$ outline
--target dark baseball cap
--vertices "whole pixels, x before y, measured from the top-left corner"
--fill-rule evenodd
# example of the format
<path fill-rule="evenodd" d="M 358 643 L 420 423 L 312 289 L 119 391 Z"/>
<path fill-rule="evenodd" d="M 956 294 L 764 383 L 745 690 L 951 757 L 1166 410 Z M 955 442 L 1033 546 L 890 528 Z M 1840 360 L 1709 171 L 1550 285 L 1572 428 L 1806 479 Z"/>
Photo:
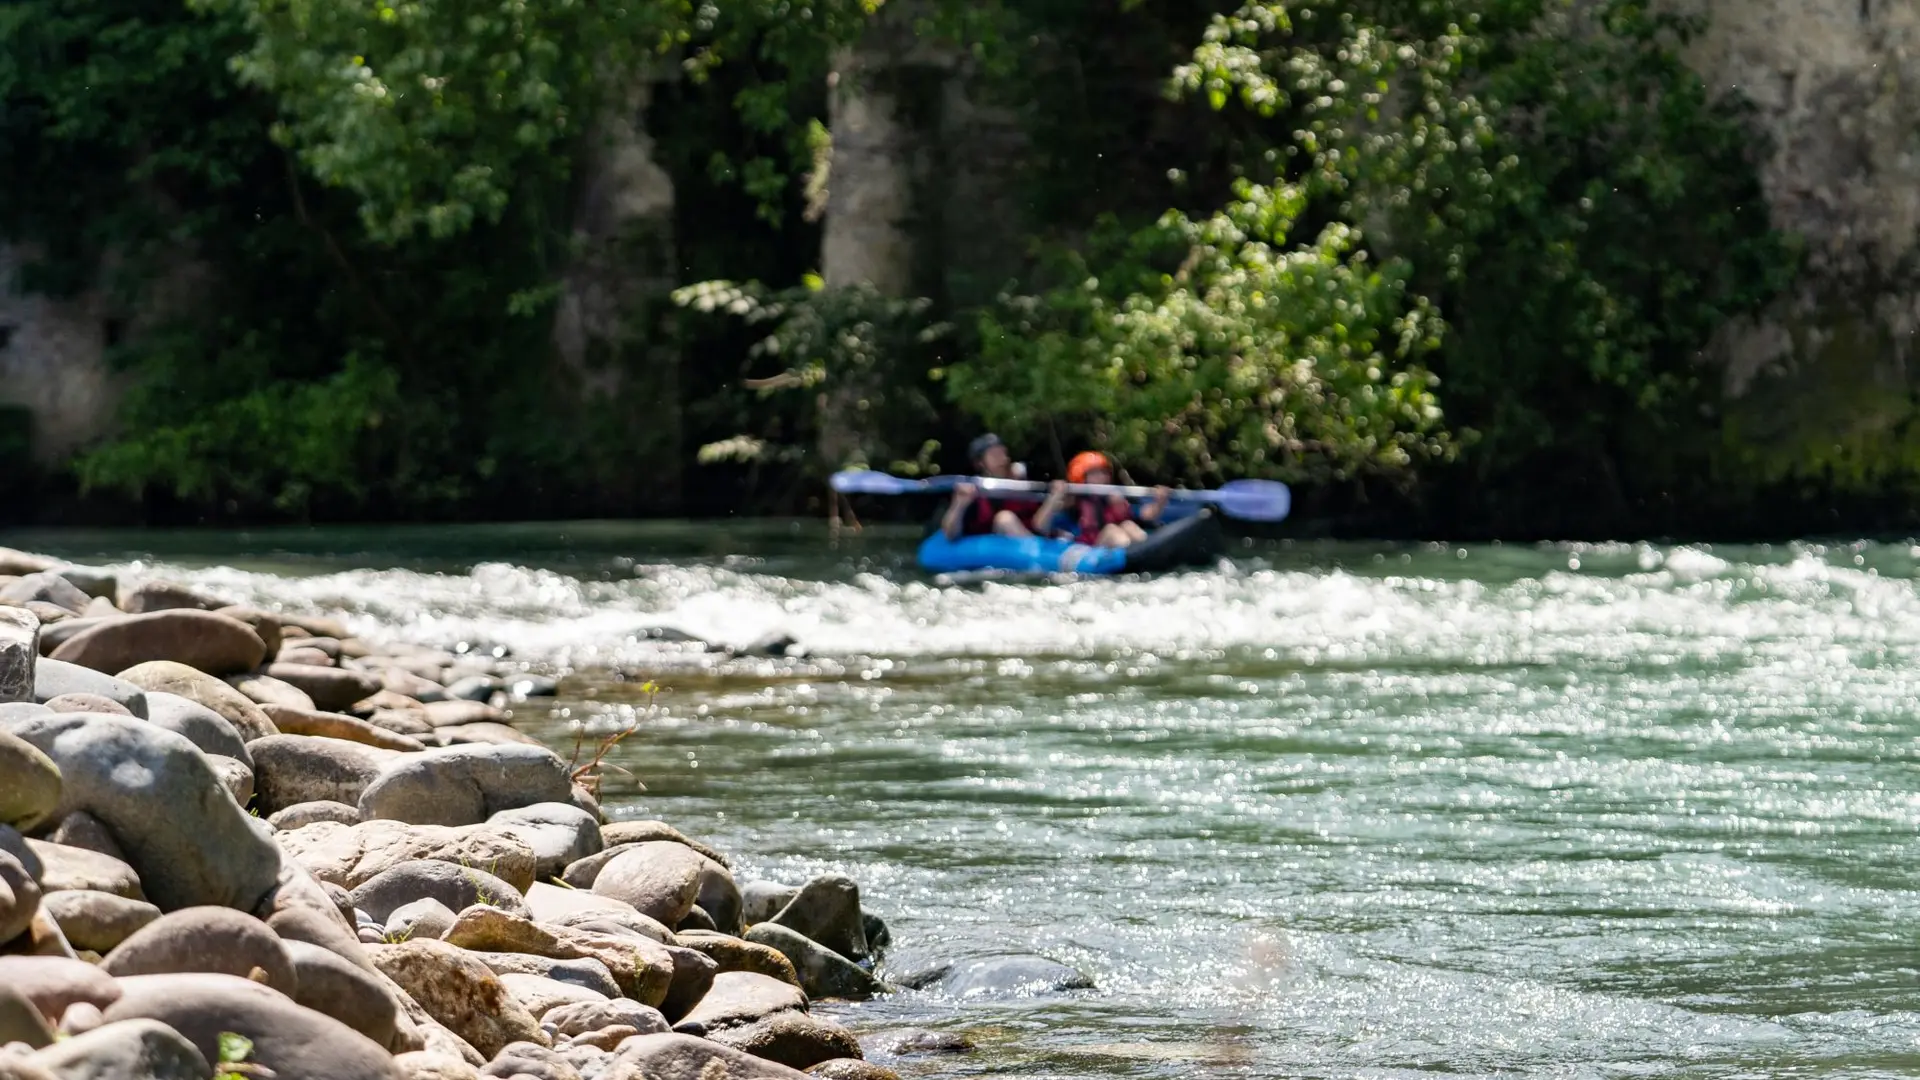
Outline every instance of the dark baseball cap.
<path fill-rule="evenodd" d="M 1004 446 L 1003 442 L 997 434 L 991 433 L 985 433 L 972 440 L 969 445 L 969 460 L 976 463 L 980 461 L 986 452 L 995 446 Z"/>

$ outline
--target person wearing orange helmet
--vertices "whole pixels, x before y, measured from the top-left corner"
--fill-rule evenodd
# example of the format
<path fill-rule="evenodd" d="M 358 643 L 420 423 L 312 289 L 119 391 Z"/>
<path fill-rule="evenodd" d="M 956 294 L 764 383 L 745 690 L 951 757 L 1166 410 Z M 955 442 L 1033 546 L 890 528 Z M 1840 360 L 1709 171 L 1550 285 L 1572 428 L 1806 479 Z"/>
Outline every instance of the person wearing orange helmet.
<path fill-rule="evenodd" d="M 1074 496 L 1069 504 L 1064 485 L 1056 481 L 1034 521 L 1055 521 L 1055 533 L 1080 543 L 1108 547 L 1127 547 L 1146 538 L 1145 526 L 1156 523 L 1167 505 L 1171 493 L 1164 486 L 1155 488 L 1153 499 L 1137 513 L 1125 497 L 1117 494 L 1102 498 L 1088 495 Z M 1096 451 L 1085 451 L 1069 461 L 1066 484 L 1106 485 L 1114 483 L 1115 469 L 1109 456 Z"/>

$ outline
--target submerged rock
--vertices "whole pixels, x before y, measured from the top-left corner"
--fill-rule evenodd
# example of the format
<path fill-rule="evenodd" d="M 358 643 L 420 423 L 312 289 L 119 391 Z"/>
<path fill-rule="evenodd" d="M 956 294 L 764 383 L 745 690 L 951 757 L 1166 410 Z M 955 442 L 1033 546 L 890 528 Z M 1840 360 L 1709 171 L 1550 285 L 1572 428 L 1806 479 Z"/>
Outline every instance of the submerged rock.
<path fill-rule="evenodd" d="M 908 988 L 930 990 L 957 996 L 1030 996 L 1046 993 L 1095 988 L 1093 979 L 1076 969 L 1036 955 L 1013 955 L 967 960 L 902 977 L 897 981 Z"/>

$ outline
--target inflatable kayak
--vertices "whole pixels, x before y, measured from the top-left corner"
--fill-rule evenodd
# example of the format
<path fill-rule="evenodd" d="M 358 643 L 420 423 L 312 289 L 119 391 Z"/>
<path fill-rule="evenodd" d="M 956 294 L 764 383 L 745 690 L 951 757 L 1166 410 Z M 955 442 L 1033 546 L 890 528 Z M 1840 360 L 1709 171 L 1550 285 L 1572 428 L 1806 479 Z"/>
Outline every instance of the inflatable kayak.
<path fill-rule="evenodd" d="M 951 540 L 938 530 L 921 543 L 918 554 L 919 566 L 933 574 L 986 571 L 1018 573 L 1105 575 L 1161 571 L 1183 566 L 1204 565 L 1217 558 L 1223 546 L 1220 528 L 1211 510 L 1204 509 L 1154 530 L 1144 541 L 1127 548 L 1105 548 L 1063 540 L 980 535 Z"/>

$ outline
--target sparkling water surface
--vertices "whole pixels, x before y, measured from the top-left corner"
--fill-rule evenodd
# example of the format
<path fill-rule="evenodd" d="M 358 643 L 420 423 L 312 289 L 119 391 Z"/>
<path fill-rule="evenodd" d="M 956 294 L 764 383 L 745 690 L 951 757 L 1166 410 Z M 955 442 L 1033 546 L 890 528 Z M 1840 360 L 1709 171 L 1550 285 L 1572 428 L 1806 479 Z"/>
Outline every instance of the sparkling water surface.
<path fill-rule="evenodd" d="M 1395 546 L 1250 542 L 1218 569 L 1151 579 L 940 586 L 911 569 L 912 534 L 882 529 L 832 542 L 819 524 L 586 524 L 365 530 L 12 534 L 0 542 L 186 581 L 267 606 L 340 608 L 366 636 L 511 647 L 516 661 L 567 673 L 558 700 L 516 708 L 516 720 L 567 753 L 574 734 L 641 720 L 606 780 L 613 814 L 662 818 L 731 852 L 741 874 L 795 882 L 827 869 L 852 874 L 895 937 L 883 968 L 897 973 L 965 957 L 1032 951 L 1081 967 L 1099 989 L 1017 1000 L 913 994 L 820 1009 L 862 1032 L 913 1025 L 968 1033 L 975 1053 L 888 1060 L 906 1076 L 1906 1076 L 1920 1069 L 1920 593 L 1912 544 Z M 731 645 L 786 631 L 810 651 L 806 659 L 741 660 L 648 638 L 661 625 Z"/>

